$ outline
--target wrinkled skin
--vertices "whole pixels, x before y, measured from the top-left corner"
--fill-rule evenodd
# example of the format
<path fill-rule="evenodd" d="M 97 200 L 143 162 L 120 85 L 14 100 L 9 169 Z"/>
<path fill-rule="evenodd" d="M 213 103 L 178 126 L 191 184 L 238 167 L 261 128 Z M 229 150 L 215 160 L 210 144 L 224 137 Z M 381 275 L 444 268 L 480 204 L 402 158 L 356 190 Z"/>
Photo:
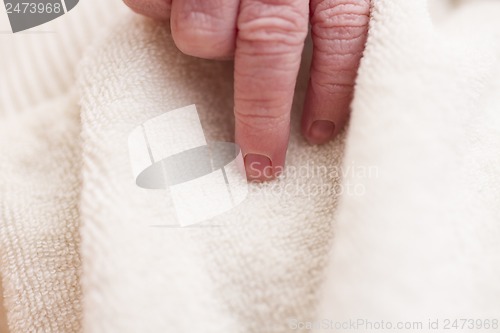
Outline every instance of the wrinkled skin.
<path fill-rule="evenodd" d="M 138 0 L 124 0 L 126 4 L 138 13 L 158 19 L 170 20 L 172 35 L 176 45 L 184 54 L 209 59 L 229 59 L 235 57 L 235 107 L 236 141 L 241 146 L 249 179 L 258 180 L 272 179 L 283 168 L 288 141 L 290 113 L 296 79 L 300 64 L 302 51 L 310 22 L 313 42 L 313 57 L 310 72 L 310 78 L 302 120 L 302 133 L 311 144 L 323 144 L 338 134 L 347 121 L 357 72 L 365 45 L 369 22 L 370 0 Z"/>

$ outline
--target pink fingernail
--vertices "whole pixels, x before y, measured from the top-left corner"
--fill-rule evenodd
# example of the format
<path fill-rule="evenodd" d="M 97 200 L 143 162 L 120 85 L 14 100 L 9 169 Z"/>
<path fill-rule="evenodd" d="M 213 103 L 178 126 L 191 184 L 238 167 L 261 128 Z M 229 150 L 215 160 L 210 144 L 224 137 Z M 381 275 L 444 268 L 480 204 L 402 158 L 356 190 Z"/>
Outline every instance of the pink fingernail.
<path fill-rule="evenodd" d="M 309 141 L 313 144 L 319 144 L 324 143 L 330 139 L 333 135 L 335 129 L 335 125 L 333 122 L 326 120 L 315 120 L 312 124 L 309 130 Z"/>
<path fill-rule="evenodd" d="M 272 163 L 270 159 L 266 156 L 259 154 L 248 153 L 250 154 L 245 155 L 245 165 L 248 179 L 253 180 L 263 181 L 271 179 L 273 174 Z"/>

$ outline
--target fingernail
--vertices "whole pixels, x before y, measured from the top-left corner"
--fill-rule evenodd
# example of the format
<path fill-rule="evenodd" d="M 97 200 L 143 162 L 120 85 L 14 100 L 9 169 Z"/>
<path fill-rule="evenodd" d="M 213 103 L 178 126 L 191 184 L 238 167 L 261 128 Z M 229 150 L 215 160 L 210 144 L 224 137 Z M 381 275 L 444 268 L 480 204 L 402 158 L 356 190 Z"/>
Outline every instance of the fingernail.
<path fill-rule="evenodd" d="M 259 154 L 250 153 L 245 155 L 245 165 L 248 179 L 262 181 L 271 179 L 273 174 L 272 169 L 272 163 L 270 159 L 266 156 Z"/>
<path fill-rule="evenodd" d="M 333 122 L 326 120 L 315 120 L 312 124 L 309 130 L 309 141 L 313 144 L 319 144 L 324 143 L 330 139 L 333 135 L 335 129 L 335 125 Z"/>

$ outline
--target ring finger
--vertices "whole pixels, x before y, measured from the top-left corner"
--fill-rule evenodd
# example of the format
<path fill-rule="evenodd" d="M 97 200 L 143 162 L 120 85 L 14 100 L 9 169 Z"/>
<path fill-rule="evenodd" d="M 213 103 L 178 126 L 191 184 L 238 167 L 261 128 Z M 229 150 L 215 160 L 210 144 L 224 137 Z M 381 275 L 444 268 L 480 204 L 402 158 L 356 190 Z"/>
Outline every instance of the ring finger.
<path fill-rule="evenodd" d="M 302 132 L 311 144 L 321 144 L 326 142 L 340 131 L 348 119 L 359 63 L 363 53 L 367 37 L 370 8 L 370 0 L 311 0 L 311 18 L 313 45 L 314 45 L 309 85 L 307 94 L 302 123 Z"/>

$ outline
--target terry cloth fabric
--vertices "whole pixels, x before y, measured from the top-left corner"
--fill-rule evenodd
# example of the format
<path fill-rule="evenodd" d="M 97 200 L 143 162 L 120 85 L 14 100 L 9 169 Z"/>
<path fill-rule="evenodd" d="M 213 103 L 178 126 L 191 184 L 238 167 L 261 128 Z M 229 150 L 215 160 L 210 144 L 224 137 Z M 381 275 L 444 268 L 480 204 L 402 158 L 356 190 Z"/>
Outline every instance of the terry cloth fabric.
<path fill-rule="evenodd" d="M 216 227 L 178 229 L 157 226 L 171 222 L 175 212 L 167 192 L 141 189 L 134 185 L 127 148 L 128 133 L 143 121 L 177 108 L 196 103 L 208 141 L 231 141 L 233 137 L 232 104 L 232 62 L 205 61 L 182 55 L 174 46 L 167 25 L 130 14 L 120 2 L 84 1 L 62 18 L 43 26 L 44 34 L 2 35 L 2 103 L 0 107 L 0 272 L 10 332 L 277 332 L 306 331 L 319 320 L 426 321 L 430 318 L 492 318 L 500 312 L 500 112 L 500 22 L 500 4 L 495 1 L 466 1 L 461 6 L 450 4 L 430 12 L 427 1 L 374 0 L 367 50 L 359 73 L 349 129 L 337 140 L 321 147 L 308 146 L 299 133 L 300 110 L 307 81 L 308 55 L 304 62 L 297 87 L 286 175 L 275 183 L 251 185 L 249 195 L 243 204 L 211 221 Z"/>
<path fill-rule="evenodd" d="M 0 297 L 0 332 L 7 332 L 8 328 L 7 326 L 7 322 L 5 310 L 3 304 L 3 297 Z M 3 288 L 1 284 L 1 278 L 0 280 L 0 295 L 3 295 Z"/>

